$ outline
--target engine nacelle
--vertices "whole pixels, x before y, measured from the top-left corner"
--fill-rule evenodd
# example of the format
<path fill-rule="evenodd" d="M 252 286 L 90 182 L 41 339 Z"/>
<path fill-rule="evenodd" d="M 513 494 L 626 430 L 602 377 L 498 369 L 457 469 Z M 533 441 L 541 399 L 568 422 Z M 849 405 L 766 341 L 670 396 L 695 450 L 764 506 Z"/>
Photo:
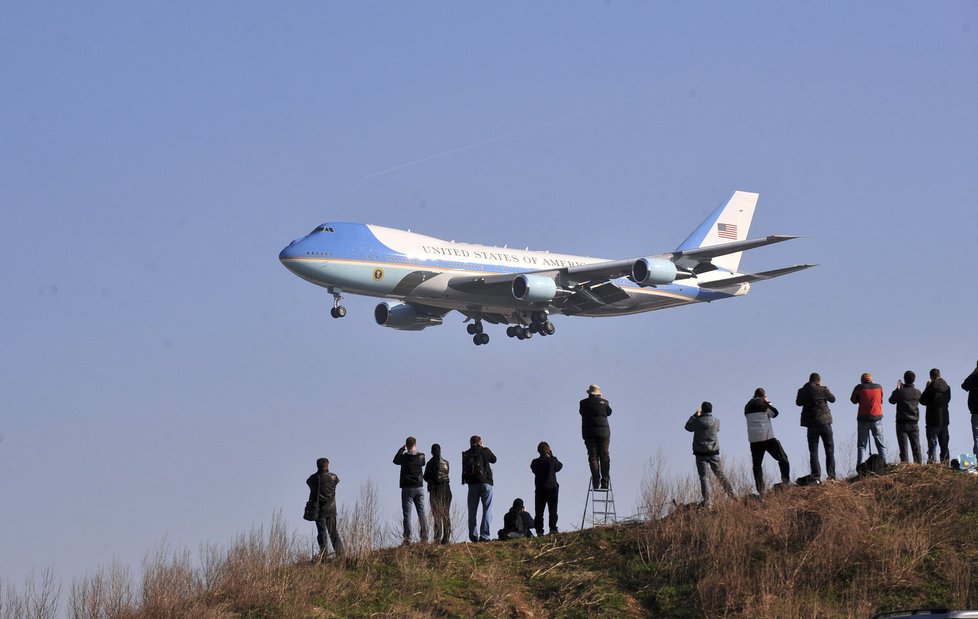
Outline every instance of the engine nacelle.
<path fill-rule="evenodd" d="M 670 260 L 659 258 L 640 258 L 633 265 L 631 279 L 641 286 L 649 286 L 670 284 L 676 279 L 677 273 L 676 265 Z"/>
<path fill-rule="evenodd" d="M 419 331 L 431 326 L 442 325 L 442 318 L 418 312 L 414 305 L 407 303 L 381 302 L 375 307 L 374 316 L 378 325 L 399 330 Z"/>
<path fill-rule="evenodd" d="M 551 278 L 546 276 L 521 274 L 514 279 L 512 285 L 513 296 L 518 300 L 534 302 L 548 302 L 553 300 L 556 295 L 557 287 L 556 282 Z"/>

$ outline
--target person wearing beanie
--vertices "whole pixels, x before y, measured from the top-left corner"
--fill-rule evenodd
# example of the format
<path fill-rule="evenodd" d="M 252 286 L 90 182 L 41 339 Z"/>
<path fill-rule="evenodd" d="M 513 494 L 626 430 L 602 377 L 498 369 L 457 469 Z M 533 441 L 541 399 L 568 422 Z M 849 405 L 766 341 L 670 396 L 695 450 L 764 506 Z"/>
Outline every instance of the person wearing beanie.
<path fill-rule="evenodd" d="M 517 498 L 510 509 L 504 516 L 503 522 L 505 527 L 497 532 L 499 539 L 504 541 L 526 537 L 533 537 L 532 530 L 534 525 L 532 517 L 525 510 L 524 503 L 521 498 Z"/>
<path fill-rule="evenodd" d="M 450 483 L 449 461 L 441 456 L 441 445 L 436 443 L 431 446 L 431 459 L 427 462 L 424 473 L 424 480 L 427 484 L 430 505 L 434 528 L 434 535 L 431 541 L 443 544 L 450 543 L 452 535 L 451 509 L 452 495 Z"/>
<path fill-rule="evenodd" d="M 686 430 L 693 433 L 693 439 L 692 448 L 696 463 L 704 505 L 710 505 L 710 492 L 707 477 L 707 466 L 711 469 L 724 490 L 731 498 L 735 498 L 732 486 L 723 473 L 720 462 L 720 451 L 718 437 L 720 426 L 719 420 L 712 415 L 713 404 L 705 400 L 700 407 L 688 420 L 685 425 Z"/>

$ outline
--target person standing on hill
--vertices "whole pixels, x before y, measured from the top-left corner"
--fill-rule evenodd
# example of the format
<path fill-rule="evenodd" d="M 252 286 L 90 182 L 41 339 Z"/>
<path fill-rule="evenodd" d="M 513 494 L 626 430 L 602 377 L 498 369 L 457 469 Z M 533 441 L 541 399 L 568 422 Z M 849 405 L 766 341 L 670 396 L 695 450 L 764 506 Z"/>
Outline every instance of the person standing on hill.
<path fill-rule="evenodd" d="M 701 406 L 688 420 L 685 425 L 686 430 L 693 433 L 692 449 L 695 459 L 703 499 L 702 505 L 710 505 L 710 494 L 707 476 L 707 466 L 711 469 L 722 487 L 731 498 L 735 498 L 732 486 L 723 473 L 720 462 L 720 451 L 718 439 L 718 433 L 720 429 L 720 422 L 712 414 L 712 403 L 704 401 Z"/>
<path fill-rule="evenodd" d="M 769 453 L 778 463 L 781 476 L 781 484 L 790 484 L 790 467 L 788 458 L 781 444 L 774 436 L 771 419 L 778 416 L 779 412 L 770 402 L 763 388 L 757 388 L 754 393 L 754 397 L 745 405 L 744 411 L 747 424 L 752 461 L 753 474 L 758 494 L 763 494 L 765 489 L 762 463 L 765 453 Z"/>
<path fill-rule="evenodd" d="M 851 403 L 858 405 L 857 412 L 857 466 L 864 461 L 864 455 L 869 447 L 869 436 L 871 432 L 878 452 L 885 463 L 886 457 L 886 448 L 882 428 L 882 419 L 883 415 L 882 404 L 883 392 L 881 386 L 873 382 L 872 373 L 866 372 L 861 375 L 860 383 L 854 388 L 850 398 Z"/>
<path fill-rule="evenodd" d="M 921 392 L 913 385 L 916 377 L 914 371 L 908 370 L 904 373 L 903 381 L 898 381 L 897 387 L 887 401 L 896 406 L 896 432 L 901 463 L 909 463 L 907 444 L 909 441 L 914 463 L 922 464 L 919 437 L 919 404 L 921 397 Z"/>
<path fill-rule="evenodd" d="M 337 528 L 337 514 L 335 497 L 336 487 L 339 482 L 338 476 L 329 471 L 329 460 L 323 457 L 316 460 L 317 471 L 308 478 L 306 482 L 310 490 L 310 496 L 309 501 L 318 507 L 315 521 L 317 529 L 317 541 L 320 548 L 320 556 L 325 555 L 327 549 L 326 542 L 327 534 L 333 547 L 333 551 L 338 555 L 342 553 L 343 547 Z"/>
<path fill-rule="evenodd" d="M 948 444 L 949 440 L 948 428 L 949 424 L 949 412 L 948 407 L 951 397 L 950 387 L 942 377 L 939 368 L 930 369 L 930 378 L 921 396 L 920 403 L 926 407 L 925 420 L 925 428 L 928 445 L 928 463 L 937 463 L 936 454 L 938 443 L 940 447 L 940 463 L 949 465 L 950 457 Z"/>
<path fill-rule="evenodd" d="M 554 534 L 558 532 L 557 525 L 557 509 L 559 485 L 556 479 L 556 473 L 562 469 L 562 463 L 556 458 L 547 442 L 540 442 L 537 449 L 539 457 L 531 461 L 530 468 L 534 475 L 535 491 L 535 510 L 534 525 L 538 537 L 543 535 L 543 520 L 544 508 L 546 507 L 549 513 L 549 533 Z"/>
<path fill-rule="evenodd" d="M 973 438 L 973 453 L 978 454 L 978 366 L 965 380 L 962 384 L 962 389 L 966 390 L 969 394 L 968 399 L 968 407 L 971 417 L 971 422 Z"/>
<path fill-rule="evenodd" d="M 586 446 L 593 488 L 598 489 L 608 489 L 610 481 L 610 427 L 607 419 L 613 412 L 607 400 L 603 398 L 600 387 L 592 383 L 587 390 L 588 397 L 580 401 L 579 410 L 582 422 L 582 436 Z"/>
<path fill-rule="evenodd" d="M 430 506 L 434 525 L 434 536 L 431 541 L 446 544 L 450 542 L 452 533 L 451 510 L 452 495 L 450 483 L 449 461 L 441 456 L 441 447 L 438 443 L 431 445 L 431 460 L 427 462 L 424 473 L 424 479 L 427 483 Z"/>
<path fill-rule="evenodd" d="M 403 545 L 411 544 L 411 509 L 413 504 L 417 512 L 420 526 L 419 540 L 425 544 L 428 539 L 427 519 L 424 503 L 424 488 L 423 471 L 425 463 L 425 454 L 418 452 L 416 448 L 416 439 L 412 436 L 408 436 L 404 445 L 400 447 L 393 460 L 394 464 L 400 466 L 399 484 L 401 489 L 401 496 L 403 523 Z"/>
<path fill-rule="evenodd" d="M 821 478 L 821 470 L 818 455 L 818 444 L 821 439 L 824 449 L 827 478 L 833 481 L 836 477 L 834 454 L 834 444 L 831 412 L 828 404 L 836 401 L 835 397 L 827 387 L 821 385 L 821 376 L 817 373 L 812 373 L 808 382 L 798 390 L 796 398 L 796 405 L 802 407 L 800 421 L 800 425 L 807 428 L 807 439 L 809 451 L 811 477 L 816 481 Z"/>
<path fill-rule="evenodd" d="M 497 459 L 491 450 L 484 446 L 481 437 L 474 435 L 470 439 L 470 449 L 462 453 L 462 483 L 469 485 L 467 501 L 469 538 L 471 542 L 490 541 L 490 531 L 492 515 L 493 481 L 492 470 L 490 465 L 496 463 Z M 477 529 L 477 514 L 480 501 L 482 506 L 482 515 L 481 524 Z"/>

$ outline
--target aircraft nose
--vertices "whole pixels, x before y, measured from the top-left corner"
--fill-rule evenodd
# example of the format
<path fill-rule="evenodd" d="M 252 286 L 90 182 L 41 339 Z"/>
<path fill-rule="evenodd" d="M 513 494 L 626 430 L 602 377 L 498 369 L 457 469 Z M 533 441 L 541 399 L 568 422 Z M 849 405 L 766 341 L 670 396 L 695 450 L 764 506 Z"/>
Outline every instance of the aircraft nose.
<path fill-rule="evenodd" d="M 287 260 L 299 257 L 301 252 L 299 247 L 301 239 L 296 239 L 283 249 L 281 251 L 279 255 L 280 261 L 288 267 Z"/>

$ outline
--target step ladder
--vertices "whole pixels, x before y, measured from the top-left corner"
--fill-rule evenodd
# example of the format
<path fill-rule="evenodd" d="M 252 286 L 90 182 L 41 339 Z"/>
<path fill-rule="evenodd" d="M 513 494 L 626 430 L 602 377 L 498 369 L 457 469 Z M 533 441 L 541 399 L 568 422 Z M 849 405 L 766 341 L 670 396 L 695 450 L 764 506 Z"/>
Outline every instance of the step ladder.
<path fill-rule="evenodd" d="M 588 479 L 587 496 L 581 523 L 581 529 L 583 529 L 587 518 L 588 508 L 589 504 L 591 508 L 591 520 L 592 526 L 615 524 L 617 523 L 617 519 L 614 496 L 611 482 L 609 480 L 608 489 L 594 488 L 590 479 Z"/>

